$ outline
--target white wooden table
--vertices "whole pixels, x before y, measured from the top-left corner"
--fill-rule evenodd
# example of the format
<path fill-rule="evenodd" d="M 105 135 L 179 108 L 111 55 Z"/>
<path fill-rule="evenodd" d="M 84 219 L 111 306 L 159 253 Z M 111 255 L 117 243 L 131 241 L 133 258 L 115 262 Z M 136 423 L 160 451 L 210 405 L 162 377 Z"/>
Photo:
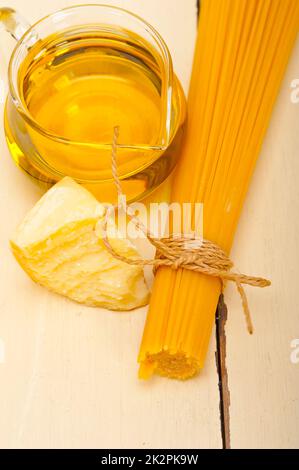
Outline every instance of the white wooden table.
<path fill-rule="evenodd" d="M 157 378 L 145 383 L 138 381 L 136 358 L 147 309 L 120 315 L 102 310 L 86 308 L 50 293 L 31 282 L 18 266 L 9 250 L 8 241 L 13 230 L 27 211 L 40 196 L 40 192 L 12 163 L 6 146 L 2 125 L 0 140 L 1 163 L 0 182 L 0 447 L 196 448 L 220 448 L 224 445 L 234 447 L 299 447 L 299 363 L 291 363 L 291 341 L 299 337 L 298 281 L 299 275 L 299 165 L 297 156 L 299 145 L 299 104 L 290 103 L 291 81 L 299 76 L 299 42 L 289 66 L 272 121 L 247 199 L 239 227 L 232 255 L 238 267 L 246 272 L 265 275 L 272 279 L 273 285 L 269 290 L 247 289 L 255 325 L 255 336 L 247 337 L 239 299 L 233 287 L 228 287 L 226 294 L 228 313 L 225 338 L 222 333 L 218 345 L 223 353 L 226 346 L 226 361 L 222 365 L 222 373 L 228 372 L 228 387 L 222 387 L 222 417 L 219 410 L 220 398 L 215 357 L 216 339 L 213 333 L 205 369 L 196 379 L 183 383 Z M 170 47 L 177 73 L 187 92 L 196 33 L 197 13 L 196 0 L 104 0 L 108 4 L 119 5 L 140 14 L 159 30 Z M 11 0 L 7 5 L 17 9 L 32 22 L 48 13 L 73 3 L 66 0 Z M 5 74 L 4 59 L 8 57 L 11 41 L 2 31 L 0 35 L 1 75 Z"/>

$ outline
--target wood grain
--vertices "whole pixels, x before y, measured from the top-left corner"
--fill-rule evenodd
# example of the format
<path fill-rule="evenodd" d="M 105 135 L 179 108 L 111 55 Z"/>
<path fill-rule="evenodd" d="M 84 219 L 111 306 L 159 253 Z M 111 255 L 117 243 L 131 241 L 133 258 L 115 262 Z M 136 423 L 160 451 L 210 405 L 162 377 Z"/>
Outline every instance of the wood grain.
<path fill-rule="evenodd" d="M 32 447 L 165 448 L 184 448 L 221 447 L 217 374 L 215 362 L 215 341 L 211 341 L 211 347 L 205 370 L 196 380 L 183 383 L 155 378 L 147 383 L 138 381 L 136 359 L 144 323 L 145 309 L 126 314 L 117 314 L 98 309 L 85 308 L 50 293 L 30 281 L 16 263 L 7 246 L 10 235 L 23 216 L 41 195 L 41 191 L 13 165 L 6 147 L 2 126 L 0 141 L 1 162 L 0 183 L 1 192 L 0 205 L 1 228 L 0 235 L 0 337 L 5 348 L 5 359 L 0 365 L 1 398 L 0 403 L 0 447 Z M 131 9 L 147 19 L 163 34 L 172 52 L 176 70 L 186 90 L 189 80 L 196 29 L 196 1 L 148 0 L 105 1 Z M 33 0 L 17 0 L 9 2 L 32 22 L 51 11 L 73 3 L 72 1 L 52 0 L 37 3 Z M 2 58 L 8 54 L 10 40 L 1 32 L 0 53 Z"/>
<path fill-rule="evenodd" d="M 213 336 L 206 366 L 202 374 L 194 380 L 181 383 L 156 378 L 147 383 L 137 381 L 136 357 L 145 316 L 145 309 L 124 315 L 82 307 L 52 294 L 32 283 L 21 270 L 9 252 L 8 241 L 11 232 L 26 212 L 40 197 L 41 191 L 14 166 L 8 154 L 2 126 L 0 132 L 1 169 L 0 174 L 0 215 L 1 219 L 0 244 L 0 447 L 28 447 L 177 448 L 217 448 L 222 447 L 217 370 L 215 362 L 216 342 Z M 225 344 L 222 323 L 219 333 L 220 341 L 218 355 L 222 362 L 220 377 L 222 384 L 221 420 L 225 420 L 224 446 L 239 447 L 299 447 L 299 364 L 291 364 L 291 340 L 299 337 L 298 295 L 299 259 L 298 252 L 299 214 L 299 165 L 297 156 L 299 145 L 299 106 L 290 102 L 290 82 L 299 76 L 299 45 L 297 43 L 247 199 L 236 237 L 232 257 L 239 270 L 272 278 L 273 285 L 269 290 L 247 289 L 256 332 L 251 338 L 247 335 L 239 297 L 233 286 L 228 286 L 225 295 L 228 311 Z M 186 90 L 189 82 L 196 28 L 196 1 L 190 0 L 105 0 L 106 3 L 122 6 L 143 16 L 161 32 L 170 47 L 176 70 Z M 8 3 L 33 22 L 49 12 L 71 4 L 73 0 L 47 0 L 37 3 L 33 0 L 13 0 Z M 0 32 L 0 71 L 2 78 L 12 42 L 6 34 Z M 226 364 L 223 353 L 226 344 Z"/>
<path fill-rule="evenodd" d="M 233 286 L 228 286 L 225 297 L 228 308 L 228 319 L 226 328 L 228 381 L 231 399 L 230 412 L 231 447 L 268 448 L 299 448 L 299 364 L 293 364 L 290 359 L 292 339 L 299 337 L 298 283 L 299 275 L 299 254 L 298 245 L 299 223 L 299 162 L 298 158 L 299 138 L 299 105 L 291 102 L 291 81 L 299 77 L 299 40 L 293 54 L 278 100 L 242 215 L 235 241 L 232 257 L 240 271 L 265 276 L 272 280 L 272 286 L 264 290 L 248 288 L 247 290 L 255 328 L 254 336 L 247 335 L 239 297 Z"/>

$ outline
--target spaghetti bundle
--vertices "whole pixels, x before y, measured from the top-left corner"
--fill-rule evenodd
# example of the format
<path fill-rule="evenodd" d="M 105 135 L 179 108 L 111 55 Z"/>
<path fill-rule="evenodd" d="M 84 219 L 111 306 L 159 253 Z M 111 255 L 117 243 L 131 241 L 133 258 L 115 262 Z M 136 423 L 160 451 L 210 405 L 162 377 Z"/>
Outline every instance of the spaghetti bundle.
<path fill-rule="evenodd" d="M 284 72 L 297 34 L 299 23 L 299 0 L 202 0 L 200 21 L 188 102 L 189 120 L 180 162 L 177 168 L 172 191 L 172 202 L 204 202 L 204 238 L 216 243 L 229 254 L 240 213 L 256 160 L 258 156 Z M 210 337 L 221 287 L 221 280 L 180 268 L 176 270 L 166 267 L 160 267 L 157 272 L 139 355 L 140 368 L 139 376 L 146 379 L 154 373 L 180 379 L 192 377 L 203 367 Z"/>

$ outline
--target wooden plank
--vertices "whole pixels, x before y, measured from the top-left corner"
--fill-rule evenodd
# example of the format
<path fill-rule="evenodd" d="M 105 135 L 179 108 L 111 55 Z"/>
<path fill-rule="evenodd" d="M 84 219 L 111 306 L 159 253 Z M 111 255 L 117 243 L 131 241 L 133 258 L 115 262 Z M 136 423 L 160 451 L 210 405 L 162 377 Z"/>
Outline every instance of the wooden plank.
<path fill-rule="evenodd" d="M 129 447 L 162 448 L 221 447 L 219 412 L 218 380 L 215 362 L 215 341 L 212 342 L 205 370 L 197 379 L 183 383 L 156 378 L 147 383 L 138 381 L 136 360 L 146 309 L 123 315 L 80 306 L 48 292 L 30 281 L 14 260 L 8 248 L 8 240 L 14 228 L 42 192 L 14 166 L 9 156 L 1 126 L 0 146 L 1 160 L 0 185 L 1 189 L 0 208 L 1 225 L 0 238 L 0 335 L 2 350 L 0 365 L 1 398 L 0 403 L 0 447 L 74 447 L 123 448 Z M 123 6 L 142 15 L 161 31 L 172 52 L 177 72 L 186 90 L 190 74 L 196 29 L 196 1 L 145 0 L 109 1 L 105 3 Z M 52 0 L 37 3 L 33 0 L 14 0 L 9 3 L 33 21 L 51 11 L 73 3 L 72 1 Z M 4 56 L 9 43 L 1 33 L 0 53 Z"/>
<path fill-rule="evenodd" d="M 226 331 L 227 349 L 227 366 L 231 401 L 230 414 L 231 446 L 235 448 L 243 447 L 256 448 L 299 448 L 299 364 L 293 364 L 290 359 L 291 351 L 291 341 L 299 336 L 298 293 L 299 263 L 298 253 L 299 213 L 299 162 L 298 158 L 299 138 L 298 120 L 299 116 L 299 105 L 291 102 L 291 82 L 298 77 L 299 45 L 298 41 L 287 72 L 247 199 L 236 237 L 232 258 L 242 272 L 265 276 L 272 280 L 272 287 L 262 291 L 254 288 L 247 288 L 249 301 L 255 327 L 255 334 L 251 337 L 247 335 L 239 298 L 234 286 L 228 286 L 225 295 L 228 311 L 228 318 Z"/>

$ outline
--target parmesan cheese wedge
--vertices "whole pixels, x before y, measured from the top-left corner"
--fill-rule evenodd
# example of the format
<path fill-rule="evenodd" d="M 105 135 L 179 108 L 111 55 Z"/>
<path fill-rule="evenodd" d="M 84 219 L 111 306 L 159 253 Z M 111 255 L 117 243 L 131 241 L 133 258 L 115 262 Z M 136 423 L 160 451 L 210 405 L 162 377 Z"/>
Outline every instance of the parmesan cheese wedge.
<path fill-rule="evenodd" d="M 149 293 L 145 282 L 142 268 L 138 266 L 133 266 L 117 260 L 106 250 L 100 235 L 105 214 L 105 207 L 97 201 L 92 194 L 69 177 L 65 177 L 48 191 L 29 212 L 10 240 L 12 250 L 18 262 L 34 281 L 57 293 L 83 304 L 115 310 L 129 310 L 144 305 L 148 302 Z M 138 252 L 128 239 L 118 236 L 114 221 L 109 218 L 108 227 L 108 238 L 113 248 L 119 253 L 129 258 L 138 258 Z"/>

